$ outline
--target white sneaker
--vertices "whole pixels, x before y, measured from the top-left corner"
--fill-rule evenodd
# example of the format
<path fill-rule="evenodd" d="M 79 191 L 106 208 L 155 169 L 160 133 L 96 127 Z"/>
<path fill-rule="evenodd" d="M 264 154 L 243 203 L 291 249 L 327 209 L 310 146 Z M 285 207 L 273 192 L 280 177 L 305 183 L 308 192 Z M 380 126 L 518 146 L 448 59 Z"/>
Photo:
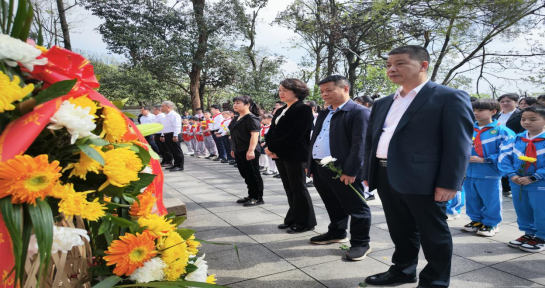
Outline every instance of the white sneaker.
<path fill-rule="evenodd" d="M 527 252 L 535 253 L 545 251 L 545 240 L 538 237 L 534 237 L 533 239 L 523 244 L 518 248 L 521 250 Z"/>
<path fill-rule="evenodd" d="M 197 158 L 205 158 L 205 156 L 204 155 L 201 155 L 197 156 Z"/>
<path fill-rule="evenodd" d="M 499 232 L 499 228 L 497 226 L 493 227 L 494 226 L 483 225 L 477 232 L 476 234 L 480 236 L 488 237 L 492 237 L 493 236 L 497 233 Z"/>
<path fill-rule="evenodd" d="M 462 231 L 471 232 L 476 232 L 480 230 L 483 225 L 481 222 L 473 221 L 471 221 L 471 222 L 467 224 L 463 227 L 462 226 Z"/>
<path fill-rule="evenodd" d="M 447 217 L 448 215 L 447 221 L 452 221 L 460 218 L 461 216 L 459 214 L 455 215 L 447 214 Z"/>

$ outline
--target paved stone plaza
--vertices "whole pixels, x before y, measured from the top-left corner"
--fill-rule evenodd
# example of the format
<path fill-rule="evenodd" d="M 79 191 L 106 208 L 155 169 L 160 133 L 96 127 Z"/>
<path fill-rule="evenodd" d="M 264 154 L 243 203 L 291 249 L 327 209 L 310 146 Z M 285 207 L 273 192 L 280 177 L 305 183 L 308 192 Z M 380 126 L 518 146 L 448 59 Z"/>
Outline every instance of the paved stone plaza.
<path fill-rule="evenodd" d="M 320 287 L 341 288 L 356 288 L 367 276 L 388 270 L 393 250 L 380 200 L 369 201 L 372 213 L 371 242 L 372 253 L 364 261 L 350 262 L 342 259 L 345 252 L 336 244 L 322 246 L 309 244 L 309 237 L 326 232 L 329 221 L 324 205 L 315 189 L 310 189 L 318 223 L 315 231 L 292 235 L 278 229 L 287 210 L 287 201 L 280 179 L 264 176 L 265 190 L 264 197 L 265 205 L 248 208 L 234 202 L 239 198 L 247 195 L 245 183 L 234 166 L 186 156 L 185 172 L 165 172 L 165 202 L 177 197 L 187 205 L 188 218 L 182 226 L 195 229 L 197 238 L 210 241 L 236 244 L 239 248 L 240 260 L 232 246 L 204 244 L 201 250 L 206 256 L 212 274 L 216 274 L 219 284 L 235 288 L 316 288 Z M 492 238 L 484 238 L 463 232 L 459 229 L 470 220 L 465 216 L 450 223 L 454 241 L 451 287 L 545 287 L 545 253 L 531 254 L 508 247 L 505 243 L 521 235 L 516 226 L 516 217 L 511 198 L 504 198 L 504 220 L 500 227 L 500 233 Z M 424 268 L 425 260 L 421 252 L 419 269 Z M 394 287 L 417 287 L 416 283 Z"/>

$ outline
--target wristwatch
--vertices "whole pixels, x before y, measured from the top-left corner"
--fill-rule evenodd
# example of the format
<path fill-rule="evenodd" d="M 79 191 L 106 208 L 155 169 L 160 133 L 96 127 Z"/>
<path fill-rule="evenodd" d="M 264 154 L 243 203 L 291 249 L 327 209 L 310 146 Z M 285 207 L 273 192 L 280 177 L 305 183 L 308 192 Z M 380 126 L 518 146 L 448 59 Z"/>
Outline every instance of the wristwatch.
<path fill-rule="evenodd" d="M 533 182 L 535 182 L 539 180 L 534 176 L 530 176 L 529 179 Z"/>

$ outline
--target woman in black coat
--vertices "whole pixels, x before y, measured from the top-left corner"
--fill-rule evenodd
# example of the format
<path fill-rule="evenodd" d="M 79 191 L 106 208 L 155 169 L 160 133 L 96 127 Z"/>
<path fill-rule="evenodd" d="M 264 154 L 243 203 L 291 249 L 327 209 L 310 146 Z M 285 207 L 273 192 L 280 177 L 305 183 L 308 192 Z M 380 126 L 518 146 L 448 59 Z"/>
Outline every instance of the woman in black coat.
<path fill-rule="evenodd" d="M 283 223 L 278 226 L 279 230 L 288 228 L 287 232 L 291 234 L 313 230 L 316 225 L 316 220 L 311 198 L 306 186 L 305 165 L 310 147 L 310 134 L 314 117 L 311 107 L 302 102 L 309 94 L 309 90 L 306 84 L 300 80 L 288 78 L 280 83 L 279 92 L 280 100 L 287 104 L 282 108 L 277 110 L 272 121 L 271 127 L 266 136 L 266 147 L 265 152 L 275 160 L 288 199 L 289 209 Z"/>

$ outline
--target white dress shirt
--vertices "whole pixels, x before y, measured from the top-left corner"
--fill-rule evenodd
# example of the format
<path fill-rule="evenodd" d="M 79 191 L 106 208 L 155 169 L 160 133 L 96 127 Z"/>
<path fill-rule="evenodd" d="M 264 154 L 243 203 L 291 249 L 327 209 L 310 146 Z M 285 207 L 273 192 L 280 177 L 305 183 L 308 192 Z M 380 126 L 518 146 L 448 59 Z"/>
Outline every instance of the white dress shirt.
<path fill-rule="evenodd" d="M 143 115 L 140 119 L 140 123 L 143 124 L 147 124 L 154 123 L 155 115 L 154 115 L 151 113 L 150 113 L 146 116 Z"/>
<path fill-rule="evenodd" d="M 210 128 L 210 130 L 215 131 L 216 131 L 220 130 L 221 126 L 222 121 L 223 123 L 224 118 L 222 114 L 220 112 L 212 117 L 212 121 L 214 122 Z"/>
<path fill-rule="evenodd" d="M 163 113 L 159 113 L 161 114 L 154 115 L 155 117 L 153 124 L 154 123 L 162 124 L 164 127 L 164 123 L 163 123 L 165 118 L 165 114 Z M 160 131 L 156 133 L 160 133 L 163 134 L 164 132 L 164 128 Z"/>
<path fill-rule="evenodd" d="M 497 119 L 500 125 L 506 125 L 506 123 L 509 119 L 516 109 L 508 113 L 505 113 L 501 112 L 499 118 Z"/>
<path fill-rule="evenodd" d="M 399 88 L 394 95 L 393 102 L 390 108 L 384 123 L 383 131 L 380 137 L 377 149 L 376 157 L 382 159 L 387 159 L 388 151 L 389 144 L 391 140 L 399 122 L 401 118 L 424 85 L 425 85 L 429 82 L 427 81 L 412 90 L 404 97 L 401 96 L 402 87 Z"/>
<path fill-rule="evenodd" d="M 163 133 L 174 133 L 174 137 L 177 137 L 181 132 L 182 124 L 181 117 L 178 113 L 173 110 L 166 114 L 163 123 L 164 126 Z"/>

